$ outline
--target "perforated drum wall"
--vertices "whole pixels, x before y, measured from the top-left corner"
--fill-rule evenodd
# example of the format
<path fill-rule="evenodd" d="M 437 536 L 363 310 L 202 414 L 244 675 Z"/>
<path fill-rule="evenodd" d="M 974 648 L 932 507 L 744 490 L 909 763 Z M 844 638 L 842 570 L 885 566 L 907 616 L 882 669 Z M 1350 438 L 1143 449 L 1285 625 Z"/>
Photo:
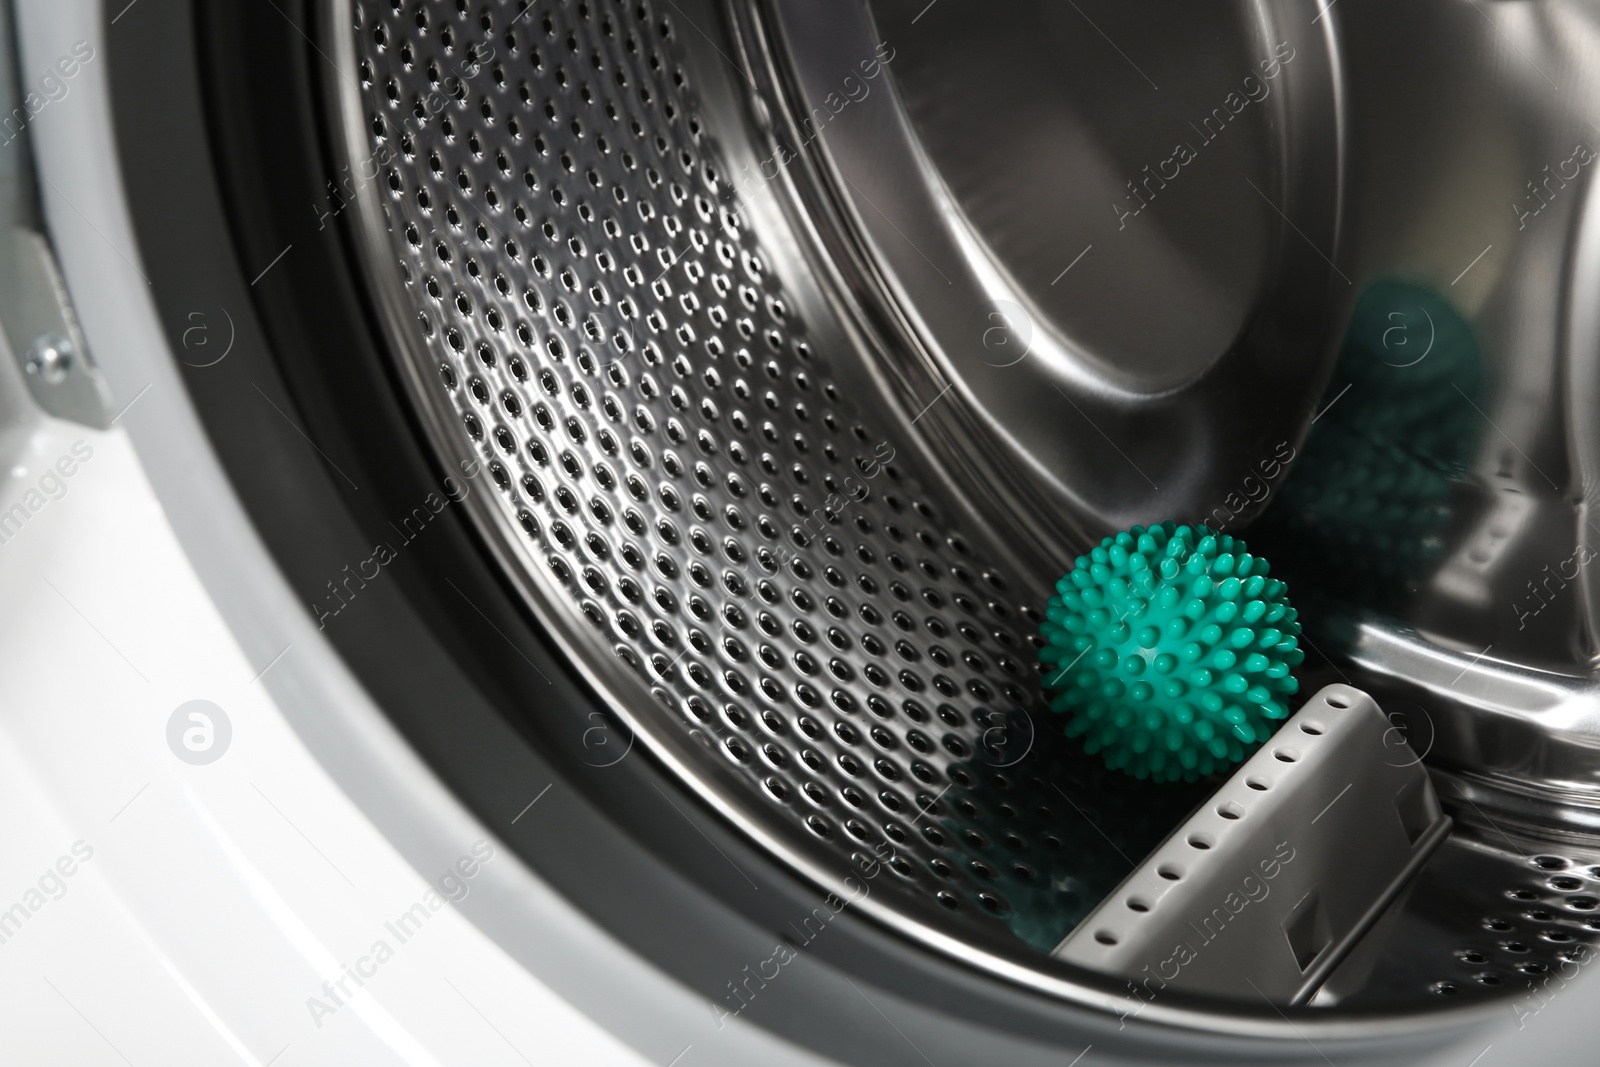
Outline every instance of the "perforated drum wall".
<path fill-rule="evenodd" d="M 948 518 L 954 511 L 905 449 L 875 427 L 868 397 L 846 397 L 829 375 L 829 360 L 852 355 L 817 351 L 744 218 L 678 48 L 685 27 L 670 7 L 460 3 L 358 5 L 354 21 L 372 161 L 357 169 L 380 188 L 433 385 L 423 402 L 439 406 L 481 457 L 498 506 L 523 532 L 521 563 L 566 609 L 550 625 L 583 628 L 651 688 L 659 706 L 635 710 L 703 742 L 702 757 L 738 768 L 749 808 L 778 833 L 822 841 L 860 873 L 884 863 L 905 889 L 932 896 L 961 922 L 1004 922 L 1035 947 L 1049 948 L 1163 831 L 1160 814 L 1114 843 L 1095 828 L 1100 804 L 1132 784 L 1092 767 L 1057 742 L 1058 725 L 1036 699 L 1033 590 L 1018 590 Z"/>

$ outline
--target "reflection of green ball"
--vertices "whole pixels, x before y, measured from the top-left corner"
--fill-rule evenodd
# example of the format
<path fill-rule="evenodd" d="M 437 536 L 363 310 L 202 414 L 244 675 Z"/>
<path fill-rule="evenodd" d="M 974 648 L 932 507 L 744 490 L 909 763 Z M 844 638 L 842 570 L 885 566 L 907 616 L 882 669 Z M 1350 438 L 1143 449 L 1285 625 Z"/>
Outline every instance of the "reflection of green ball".
<path fill-rule="evenodd" d="M 1442 296 L 1414 283 L 1384 278 L 1367 286 L 1356 303 L 1334 372 L 1295 466 L 1273 504 L 1250 534 L 1255 544 L 1268 548 L 1282 573 L 1292 575 L 1299 595 L 1359 604 L 1379 610 L 1396 610 L 1443 558 L 1456 506 L 1454 484 L 1463 481 L 1486 425 L 1477 405 L 1483 388 L 1480 349 L 1469 323 Z"/>
<path fill-rule="evenodd" d="M 1296 610 L 1287 603 L 1285 583 L 1267 577 L 1267 562 L 1246 552 L 1243 541 L 1210 530 L 1167 522 L 1147 529 L 1139 526 L 1107 538 L 1058 583 L 1040 630 L 1047 643 L 1040 653 L 1053 710 L 1072 714 L 1066 734 L 1084 737 L 1087 752 L 1101 753 L 1107 765 L 1142 779 L 1190 780 L 1240 762 L 1272 733 L 1289 712 L 1284 699 L 1299 688 L 1289 671 L 1304 659 Z"/>
<path fill-rule="evenodd" d="M 1342 598 L 1380 606 L 1394 601 L 1409 581 L 1424 573 L 1445 548 L 1444 533 L 1451 519 L 1449 479 L 1439 467 L 1387 439 L 1346 423 L 1333 423 L 1327 432 L 1313 435 L 1306 444 L 1299 466 L 1281 492 L 1281 507 L 1262 525 L 1280 528 L 1275 555 L 1288 572 L 1320 579 Z"/>

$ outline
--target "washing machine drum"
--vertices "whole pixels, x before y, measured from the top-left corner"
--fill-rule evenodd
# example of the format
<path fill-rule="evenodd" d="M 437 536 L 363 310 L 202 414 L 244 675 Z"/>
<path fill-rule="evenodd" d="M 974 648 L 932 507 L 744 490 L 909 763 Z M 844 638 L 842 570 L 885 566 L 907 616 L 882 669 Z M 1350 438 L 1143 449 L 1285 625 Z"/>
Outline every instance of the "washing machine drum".
<path fill-rule="evenodd" d="M 376 566 L 406 592 L 415 635 L 388 619 L 349 633 L 337 616 L 370 592 L 296 560 L 294 524 L 264 503 L 284 485 L 246 490 L 314 613 L 440 772 L 480 807 L 519 795 L 510 748 L 533 749 L 618 832 L 601 840 L 521 842 L 531 863 L 716 1005 L 844 1060 L 851 1052 L 802 1012 L 869 980 L 978 1037 L 991 1027 L 1073 1055 L 1088 1039 L 1170 1052 L 1177 1028 L 1220 1055 L 1311 1055 L 1301 1035 L 1357 1059 L 1373 1035 L 1426 1044 L 1537 974 L 1570 965 L 1596 936 L 1595 764 L 1583 714 L 1593 632 L 1582 577 L 1547 582 L 1535 564 L 1587 551 L 1561 482 L 1582 484 L 1587 416 L 1566 400 L 1554 291 L 1576 281 L 1562 241 L 1584 223 L 1577 189 L 1541 187 L 1546 234 L 1458 238 L 1457 202 L 1545 162 L 1543 132 L 1452 132 L 1441 93 L 1415 93 L 1390 61 L 1396 18 L 1487 47 L 1514 32 L 1533 62 L 1562 51 L 1558 38 L 1441 4 L 1405 13 L 1270 4 L 1145 16 L 1113 5 L 863 4 L 346 0 L 281 18 L 200 6 L 213 154 L 241 261 L 261 264 L 288 242 L 316 263 L 252 286 L 267 352 L 310 425 L 373 478 L 372 489 L 307 459 L 340 510 L 392 528 Z M 1299 894 L 1242 943 L 1243 957 L 1310 951 L 1296 979 L 1256 991 L 1133 981 L 1139 969 L 1068 951 L 1119 885 L 1165 874 L 1162 843 L 1244 783 L 1225 759 L 1154 750 L 1116 766 L 1046 693 L 1040 628 L 1057 581 L 1105 535 L 1167 521 L 1204 525 L 1270 559 L 1300 611 L 1300 702 L 1365 700 L 1378 757 L 1320 768 L 1318 785 L 1415 797 L 1417 854 L 1381 876 L 1334 960 Z M 783 1007 L 719 955 L 717 926 L 750 925 L 825 963 L 830 978 Z M 1564 97 L 1463 47 L 1434 58 L 1430 84 L 1499 97 L 1534 130 L 1561 128 Z M 1292 823 L 1331 900 L 1378 862 L 1332 806 Z M 673 891 L 593 886 L 628 850 L 648 854 Z M 211 427 L 240 473 L 259 461 L 219 414 Z M 501 732 L 479 727 L 449 685 L 492 708 Z M 1274 819 L 1294 808 L 1288 788 L 1251 800 Z M 1398 166 L 1446 143 L 1452 167 Z M 449 683 L 405 680 L 436 659 Z"/>

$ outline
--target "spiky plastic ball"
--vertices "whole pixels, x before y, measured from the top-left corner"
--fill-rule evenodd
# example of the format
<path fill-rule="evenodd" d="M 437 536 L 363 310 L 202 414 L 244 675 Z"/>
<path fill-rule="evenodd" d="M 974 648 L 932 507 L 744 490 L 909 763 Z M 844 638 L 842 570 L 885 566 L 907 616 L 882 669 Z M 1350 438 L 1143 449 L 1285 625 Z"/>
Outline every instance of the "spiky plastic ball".
<path fill-rule="evenodd" d="M 1059 581 L 1040 630 L 1047 643 L 1040 653 L 1051 709 L 1070 714 L 1067 736 L 1083 738 L 1087 752 L 1100 754 L 1108 766 L 1142 779 L 1189 781 L 1240 762 L 1273 732 L 1289 712 L 1285 700 L 1299 688 L 1290 671 L 1305 658 L 1299 644 L 1301 628 L 1282 581 L 1267 577 L 1267 561 L 1249 554 L 1241 539 L 1171 522 L 1146 528 L 1139 526 L 1105 539 Z"/>

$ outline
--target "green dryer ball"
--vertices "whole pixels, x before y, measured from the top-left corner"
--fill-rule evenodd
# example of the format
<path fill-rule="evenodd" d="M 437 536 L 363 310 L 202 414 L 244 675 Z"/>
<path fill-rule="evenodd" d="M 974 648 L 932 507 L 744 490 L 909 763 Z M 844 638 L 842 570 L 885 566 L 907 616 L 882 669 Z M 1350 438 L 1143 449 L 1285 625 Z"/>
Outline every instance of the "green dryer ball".
<path fill-rule="evenodd" d="M 1268 562 L 1249 554 L 1243 541 L 1206 528 L 1167 523 L 1120 532 L 1077 560 L 1049 600 L 1041 632 L 1046 643 L 1040 653 L 1051 709 L 1070 714 L 1067 736 L 1084 738 L 1086 751 L 1100 754 L 1107 765 L 1141 779 L 1189 781 L 1243 761 L 1288 715 L 1285 699 L 1299 688 L 1290 671 L 1305 658 L 1298 645 L 1301 628 L 1282 581 L 1267 577 Z"/>

